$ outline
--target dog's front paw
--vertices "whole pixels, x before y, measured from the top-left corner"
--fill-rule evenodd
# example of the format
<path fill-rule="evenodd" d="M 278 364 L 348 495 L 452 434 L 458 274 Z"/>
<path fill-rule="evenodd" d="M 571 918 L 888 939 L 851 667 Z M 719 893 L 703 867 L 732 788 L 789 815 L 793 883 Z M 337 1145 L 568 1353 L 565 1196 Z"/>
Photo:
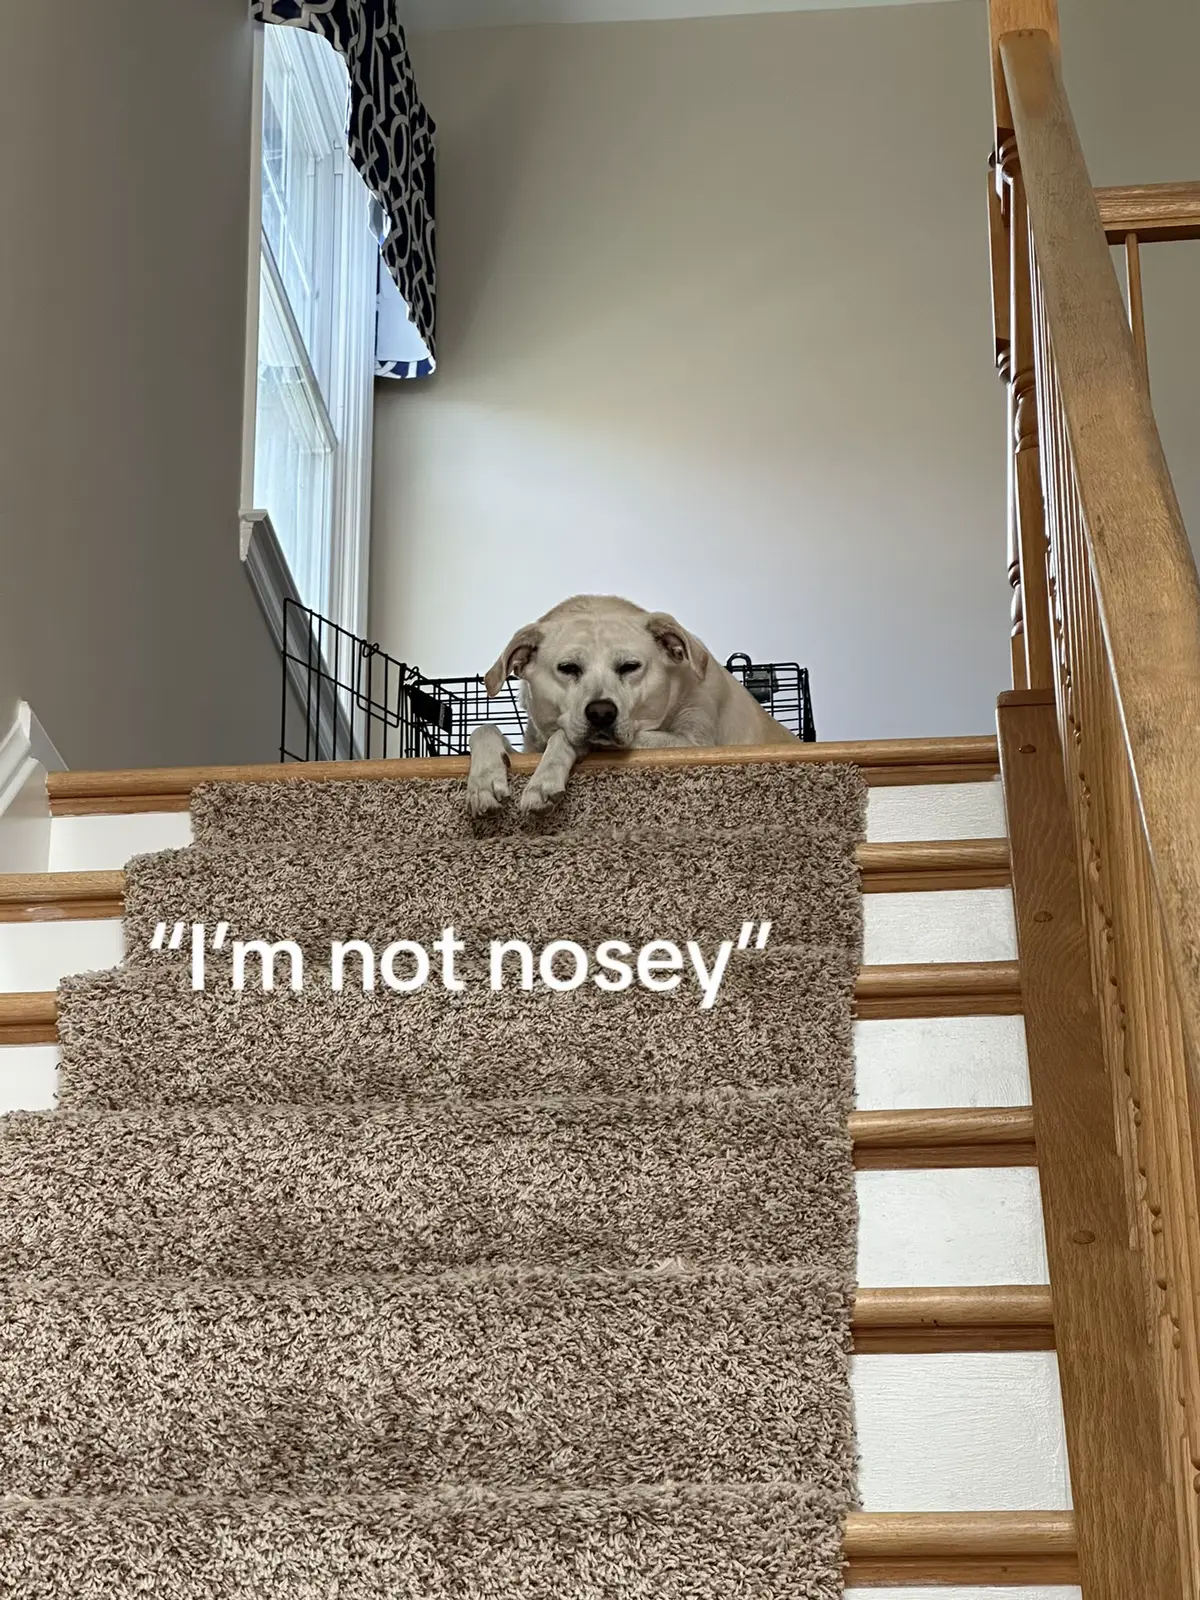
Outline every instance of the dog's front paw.
<path fill-rule="evenodd" d="M 526 784 L 520 795 L 519 806 L 521 812 L 528 815 L 542 813 L 550 809 L 560 801 L 565 793 L 565 782 L 557 777 L 546 778 L 539 772 L 535 772 Z"/>
<path fill-rule="evenodd" d="M 491 815 L 498 811 L 509 797 L 509 776 L 508 745 L 500 730 L 490 725 L 483 725 L 473 732 L 470 742 L 471 757 L 466 789 L 466 802 L 469 815 L 477 818 Z"/>
<path fill-rule="evenodd" d="M 466 798 L 468 812 L 476 818 L 493 814 L 501 808 L 509 796 L 509 775 L 507 763 L 502 759 L 489 760 L 474 760 L 468 776 Z"/>

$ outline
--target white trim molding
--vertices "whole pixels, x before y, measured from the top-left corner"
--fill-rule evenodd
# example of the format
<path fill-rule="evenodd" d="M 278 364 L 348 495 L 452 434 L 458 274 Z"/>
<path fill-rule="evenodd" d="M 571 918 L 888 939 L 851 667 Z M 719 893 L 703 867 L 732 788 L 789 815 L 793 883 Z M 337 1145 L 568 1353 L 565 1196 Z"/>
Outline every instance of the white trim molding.
<path fill-rule="evenodd" d="M 19 702 L 15 722 L 0 741 L 0 815 L 4 814 L 29 778 L 34 767 L 41 766 L 43 773 L 66 770 L 66 764 L 27 702 Z"/>
<path fill-rule="evenodd" d="M 261 499 L 274 506 L 303 603 L 357 636 L 366 629 L 379 254 L 372 194 L 350 159 L 347 138 L 349 80 L 344 60 L 326 40 L 305 30 L 254 23 L 245 353 L 240 504 L 249 507 Z M 274 252 L 265 218 L 280 216 L 280 196 L 264 211 L 264 110 L 273 84 L 276 98 L 285 84 L 319 159 L 320 180 L 314 187 L 311 249 L 303 264 L 314 289 L 310 322 L 291 298 L 295 284 Z M 301 510 L 284 517 L 295 480 L 273 460 L 285 425 L 269 411 L 261 440 L 259 409 L 270 373 L 295 372 L 293 432 L 313 477 L 300 492 Z M 297 138 L 296 160 L 305 159 L 304 139 Z"/>
<path fill-rule="evenodd" d="M 254 497 L 255 444 L 257 420 L 258 342 L 261 258 L 262 200 L 263 57 L 263 24 L 253 24 L 249 219 L 247 239 L 247 306 L 241 475 L 241 500 L 243 505 L 249 505 Z"/>
<path fill-rule="evenodd" d="M 65 763 L 27 702 L 20 702 L 13 725 L 0 741 L 0 872 L 37 872 L 49 869 L 51 819 L 46 786 L 47 772 L 65 770 Z"/>

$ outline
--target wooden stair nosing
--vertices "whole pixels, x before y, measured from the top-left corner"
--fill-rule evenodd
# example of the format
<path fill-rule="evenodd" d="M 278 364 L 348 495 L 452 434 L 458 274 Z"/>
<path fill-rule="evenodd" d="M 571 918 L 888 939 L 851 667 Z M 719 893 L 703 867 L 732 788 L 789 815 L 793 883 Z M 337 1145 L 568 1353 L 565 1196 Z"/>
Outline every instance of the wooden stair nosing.
<path fill-rule="evenodd" d="M 57 1044 L 57 998 L 56 991 L 0 992 L 0 1045 Z"/>
<path fill-rule="evenodd" d="M 887 1585 L 994 1585 L 1075 1584 L 1079 1579 L 1073 1514 L 1066 1511 L 993 1512 L 853 1512 L 847 1516 L 843 1536 L 843 1557 L 846 1586 L 853 1588 Z"/>
<path fill-rule="evenodd" d="M 847 1519 L 844 1538 L 847 1584 L 852 1587 L 959 1584 L 965 1586 L 1078 1584 L 1079 1578 L 1073 1513 L 1066 1511 L 1025 1512 L 891 1513 L 851 1512 Z"/>
<path fill-rule="evenodd" d="M 856 1015 L 859 1020 L 958 1016 L 1015 1015 L 1022 1013 L 1022 998 L 1019 965 L 1015 960 L 994 962 L 890 964 L 861 967 L 856 988 Z"/>
<path fill-rule="evenodd" d="M 1036 1165 L 1033 1112 L 1029 1106 L 864 1110 L 852 1112 L 850 1122 L 856 1168 L 863 1170 L 903 1170 Z"/>
<path fill-rule="evenodd" d="M 1010 881 L 1007 841 L 1001 838 L 954 841 L 924 841 L 862 844 L 856 853 L 865 892 L 893 892 L 1006 886 Z M 96 920 L 122 916 L 126 874 L 121 870 L 74 872 L 52 872 L 0 875 L 0 922 Z"/>
<path fill-rule="evenodd" d="M 255 765 L 53 773 L 47 779 L 51 810 L 57 816 L 152 810 L 186 810 L 189 794 L 199 785 L 212 782 L 323 781 L 421 779 L 462 779 L 468 771 L 469 757 L 455 756 L 355 762 L 304 762 Z M 621 765 L 637 768 L 679 769 L 700 766 L 748 764 L 803 764 L 809 762 L 848 762 L 860 766 L 868 783 L 933 783 L 995 779 L 1000 768 L 996 740 L 988 735 L 959 738 L 841 742 L 592 753 L 579 764 L 583 769 Z M 539 756 L 519 754 L 511 758 L 515 772 L 532 772 Z"/>
<path fill-rule="evenodd" d="M 1010 886 L 1011 880 L 1008 840 L 1004 838 L 986 838 L 932 841 L 866 842 L 858 847 L 856 857 L 861 873 L 863 891 L 867 893 L 891 893 L 921 890 L 977 889 Z"/>
<path fill-rule="evenodd" d="M 861 1019 L 1021 1014 L 1020 972 L 1016 962 L 864 966 L 860 971 L 856 991 L 856 1015 Z M 55 991 L 0 993 L 0 1044 L 52 1044 L 57 1042 L 57 1004 Z"/>
<path fill-rule="evenodd" d="M 119 919 L 123 914 L 125 875 L 123 869 L 74 872 L 52 872 L 0 875 L 0 922 L 47 922 Z"/>
<path fill-rule="evenodd" d="M 1050 1290 L 1047 1285 L 971 1285 L 900 1288 L 865 1288 L 857 1290 L 853 1319 L 853 1348 L 857 1354 L 884 1354 L 1052 1350 L 1054 1346 L 1053 1316 Z"/>
<path fill-rule="evenodd" d="M 165 790 L 146 789 L 140 792 L 129 792 L 51 795 L 50 808 L 54 817 L 75 817 L 144 814 L 185 814 L 190 808 L 191 788 Z M 976 764 L 958 763 L 941 765 L 933 764 L 914 766 L 875 766 L 862 769 L 865 782 L 869 788 L 899 786 L 914 787 L 994 781 L 999 777 L 999 766 L 991 761 Z M 219 774 L 201 781 L 269 781 L 263 778 L 224 780 Z M 348 778 L 379 778 L 378 774 L 352 774 Z M 452 774 L 424 774 L 424 776 L 456 776 Z M 387 776 L 404 778 L 404 772 Z M 278 776 L 286 770 L 274 769 Z"/>

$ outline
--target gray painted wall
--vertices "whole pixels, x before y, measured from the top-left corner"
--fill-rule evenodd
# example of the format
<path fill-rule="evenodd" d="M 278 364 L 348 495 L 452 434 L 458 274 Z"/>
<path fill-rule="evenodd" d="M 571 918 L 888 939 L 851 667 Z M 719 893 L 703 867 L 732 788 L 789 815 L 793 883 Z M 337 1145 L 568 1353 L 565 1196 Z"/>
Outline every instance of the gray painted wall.
<path fill-rule="evenodd" d="M 1008 676 L 1003 391 L 992 370 L 984 179 L 990 120 L 985 7 L 976 0 L 940 4 L 606 26 L 548 26 L 416 36 L 412 44 L 422 91 L 440 127 L 441 373 L 429 384 L 377 386 L 371 630 L 388 648 L 438 675 L 482 670 L 517 625 L 576 589 L 614 590 L 676 612 L 722 655 L 736 648 L 811 666 L 822 738 L 986 731 Z M 1200 175 L 1187 63 L 1196 61 L 1200 20 L 1179 0 L 1069 0 L 1062 9 L 1071 89 L 1097 183 Z M 1156 398 L 1193 526 L 1200 526 L 1194 459 L 1198 247 L 1168 246 L 1146 262 Z"/>
<path fill-rule="evenodd" d="M 73 768 L 270 760 L 277 750 L 278 666 L 238 558 L 238 512 L 245 343 L 251 41 L 246 0 L 208 0 L 201 6 L 118 0 L 101 5 L 25 6 L 0 55 L 0 120 L 5 130 L 0 246 L 0 736 L 25 697 Z"/>

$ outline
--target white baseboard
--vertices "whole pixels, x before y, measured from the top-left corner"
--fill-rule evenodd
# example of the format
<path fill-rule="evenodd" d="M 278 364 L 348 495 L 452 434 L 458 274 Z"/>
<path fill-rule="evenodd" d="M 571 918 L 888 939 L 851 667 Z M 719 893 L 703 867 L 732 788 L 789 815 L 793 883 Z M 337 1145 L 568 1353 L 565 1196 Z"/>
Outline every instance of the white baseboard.
<path fill-rule="evenodd" d="M 39 872 L 48 870 L 51 820 L 46 785 L 47 773 L 65 769 L 65 763 L 27 702 L 19 704 L 16 720 L 0 741 L 0 872 L 13 873 Z"/>

